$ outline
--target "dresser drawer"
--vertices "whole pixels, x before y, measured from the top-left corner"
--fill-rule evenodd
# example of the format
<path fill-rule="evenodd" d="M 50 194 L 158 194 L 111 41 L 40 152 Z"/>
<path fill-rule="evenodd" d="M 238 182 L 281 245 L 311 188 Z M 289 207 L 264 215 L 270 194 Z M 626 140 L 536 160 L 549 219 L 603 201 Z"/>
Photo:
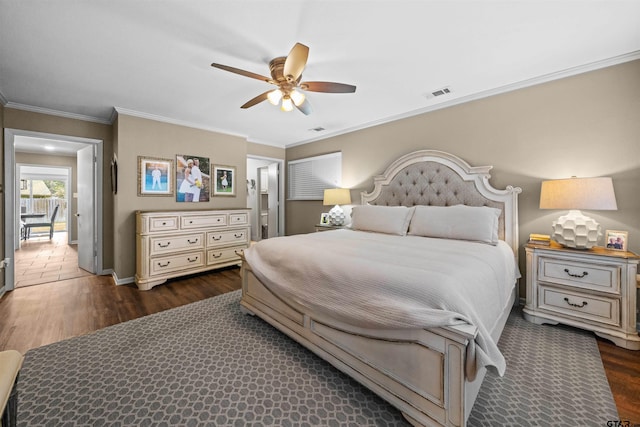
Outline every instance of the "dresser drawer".
<path fill-rule="evenodd" d="M 148 218 L 149 224 L 149 232 L 153 232 L 168 231 L 178 230 L 179 224 L 178 216 L 159 216 L 157 217 Z"/>
<path fill-rule="evenodd" d="M 205 233 L 190 233 L 192 234 L 182 235 L 152 237 L 149 239 L 150 249 L 150 254 L 153 255 L 162 254 L 187 250 L 203 249 L 205 245 Z"/>
<path fill-rule="evenodd" d="M 207 265 L 214 265 L 219 263 L 226 262 L 232 260 L 236 260 L 240 261 L 240 256 L 235 251 L 240 251 L 244 248 L 240 247 L 228 247 L 230 248 L 210 249 L 207 252 Z"/>
<path fill-rule="evenodd" d="M 540 265 L 538 279 L 544 282 L 555 283 L 619 295 L 620 293 L 620 267 L 615 265 L 592 263 L 587 263 L 565 260 L 557 258 L 551 258 L 539 257 Z"/>
<path fill-rule="evenodd" d="M 227 246 L 230 244 L 238 245 L 239 244 L 248 244 L 249 238 L 249 234 L 247 229 L 238 229 L 236 230 L 226 230 L 218 232 L 212 231 L 207 233 L 207 247 L 214 247 Z"/>
<path fill-rule="evenodd" d="M 200 267 L 205 265 L 204 254 L 203 250 L 196 252 L 192 252 L 181 254 L 171 255 L 156 257 L 150 259 L 150 275 L 160 275 L 172 272 Z"/>
<path fill-rule="evenodd" d="M 620 326 L 620 301 L 615 298 L 610 298 L 591 295 L 587 295 L 563 289 L 559 289 L 543 286 L 539 286 L 539 308 L 572 317 L 602 323 L 607 325 Z"/>
<path fill-rule="evenodd" d="M 181 229 L 189 229 L 206 227 L 217 226 L 223 226 L 227 224 L 227 218 L 225 214 L 215 214 L 217 215 L 187 216 L 183 216 L 181 219 Z"/>
<path fill-rule="evenodd" d="M 229 215 L 229 225 L 243 225 L 248 224 L 248 214 L 246 213 L 233 213 Z"/>

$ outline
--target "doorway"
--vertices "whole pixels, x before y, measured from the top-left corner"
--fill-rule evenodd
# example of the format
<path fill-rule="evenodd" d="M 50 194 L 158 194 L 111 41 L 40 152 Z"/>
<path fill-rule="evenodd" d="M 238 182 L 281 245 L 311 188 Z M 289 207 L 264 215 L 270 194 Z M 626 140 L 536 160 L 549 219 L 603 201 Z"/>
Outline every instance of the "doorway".
<path fill-rule="evenodd" d="M 4 148 L 5 160 L 5 196 L 4 201 L 5 221 L 4 225 L 6 269 L 4 291 L 15 289 L 16 253 L 20 248 L 21 238 L 21 222 L 20 185 L 20 176 L 16 158 L 23 158 L 21 153 L 28 153 L 34 159 L 46 157 L 49 165 L 54 157 L 72 157 L 77 166 L 76 181 L 82 182 L 89 190 L 82 199 L 75 187 L 68 191 L 70 202 L 66 220 L 68 225 L 64 238 L 66 245 L 74 239 L 74 233 L 81 228 L 77 212 L 89 212 L 88 216 L 82 218 L 84 226 L 83 232 L 78 231 L 75 239 L 78 246 L 77 253 L 83 253 L 87 258 L 87 264 L 82 267 L 91 273 L 102 273 L 102 202 L 101 198 L 102 190 L 102 173 L 103 144 L 101 140 L 12 129 L 5 129 L 5 144 Z M 82 157 L 85 166 L 80 167 L 80 152 L 86 153 Z M 45 241 L 49 241 L 47 234 Z"/>
<path fill-rule="evenodd" d="M 284 180 L 282 172 L 284 165 L 284 161 L 280 159 L 247 156 L 247 207 L 251 209 L 250 213 L 251 219 L 251 240 L 255 241 L 284 235 L 284 205 L 283 201 L 284 189 Z"/>

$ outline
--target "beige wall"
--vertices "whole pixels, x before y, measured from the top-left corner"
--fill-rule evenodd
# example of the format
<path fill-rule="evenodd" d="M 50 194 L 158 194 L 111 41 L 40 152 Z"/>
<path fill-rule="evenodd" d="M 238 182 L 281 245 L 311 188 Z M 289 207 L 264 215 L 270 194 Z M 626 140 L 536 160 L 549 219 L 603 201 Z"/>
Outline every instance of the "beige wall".
<path fill-rule="evenodd" d="M 77 240 L 77 217 L 73 214 L 77 213 L 77 199 L 73 197 L 73 193 L 77 193 L 77 157 L 65 156 L 45 155 L 29 153 L 15 153 L 15 157 L 16 163 L 31 165 L 37 165 L 58 166 L 71 168 L 71 175 L 69 185 L 69 201 L 70 205 L 69 209 L 70 219 L 67 229 L 73 241 Z"/>
<path fill-rule="evenodd" d="M 3 128 L 23 130 L 67 136 L 80 137 L 103 140 L 103 192 L 102 196 L 103 212 L 103 269 L 110 269 L 113 265 L 113 241 L 110 237 L 113 233 L 113 201 L 110 190 L 110 161 L 112 154 L 112 126 L 103 124 L 27 111 L 10 108 L 5 108 L 2 116 L 4 120 Z M 4 181 L 4 174 L 1 179 Z"/>
<path fill-rule="evenodd" d="M 269 158 L 276 159 L 285 159 L 286 153 L 286 149 L 282 148 L 271 146 L 253 143 L 247 142 L 247 154 L 249 155 Z"/>
<path fill-rule="evenodd" d="M 247 142 L 242 138 L 120 114 L 114 126 L 116 151 L 118 159 L 118 192 L 114 199 L 114 221 L 116 225 L 114 235 L 114 246 L 116 250 L 114 262 L 114 270 L 119 280 L 133 278 L 135 274 L 135 210 L 178 210 L 246 207 L 246 168 Z M 186 154 L 209 158 L 211 165 L 219 164 L 236 167 L 236 197 L 210 197 L 210 202 L 190 203 L 178 203 L 175 196 L 162 197 L 137 196 L 137 180 L 138 156 L 154 157 L 172 159 L 175 167 L 176 154 Z"/>
<path fill-rule="evenodd" d="M 287 149 L 287 161 L 333 151 L 343 151 L 343 186 L 353 189 L 354 203 L 359 203 L 359 192 L 372 190 L 372 176 L 381 173 L 395 159 L 404 154 L 420 149 L 436 149 L 453 153 L 473 165 L 493 165 L 491 184 L 499 188 L 512 185 L 523 188 L 519 201 L 520 242 L 525 243 L 530 232 L 550 234 L 550 224 L 562 212 L 541 210 L 538 206 L 541 181 L 554 178 L 608 176 L 613 178 L 618 204 L 618 211 L 588 211 L 600 223 L 604 229 L 629 230 L 629 249 L 640 254 L 640 199 L 637 188 L 640 182 L 640 60 L 619 65 L 479 100 L 316 142 Z M 287 202 L 287 234 L 311 232 L 321 212 L 328 210 L 319 202 Z M 521 266 L 524 272 L 524 255 L 521 249 Z"/>

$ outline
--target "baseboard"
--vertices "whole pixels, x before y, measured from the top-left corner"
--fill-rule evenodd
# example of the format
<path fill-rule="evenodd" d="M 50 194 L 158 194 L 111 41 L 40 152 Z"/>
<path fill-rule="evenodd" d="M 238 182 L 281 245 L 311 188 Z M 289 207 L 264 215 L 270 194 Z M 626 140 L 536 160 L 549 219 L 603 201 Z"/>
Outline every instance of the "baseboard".
<path fill-rule="evenodd" d="M 128 284 L 136 282 L 135 281 L 134 277 L 129 277 L 120 279 L 114 271 L 112 271 L 111 274 L 113 280 L 116 285 L 123 285 Z"/>

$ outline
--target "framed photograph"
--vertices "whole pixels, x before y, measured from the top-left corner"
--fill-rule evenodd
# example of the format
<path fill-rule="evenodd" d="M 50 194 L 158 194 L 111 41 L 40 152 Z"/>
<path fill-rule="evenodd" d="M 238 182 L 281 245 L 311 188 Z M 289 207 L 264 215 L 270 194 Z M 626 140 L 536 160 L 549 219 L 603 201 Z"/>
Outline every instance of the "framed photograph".
<path fill-rule="evenodd" d="M 329 225 L 330 223 L 330 217 L 329 213 L 321 213 L 320 222 L 321 225 Z"/>
<path fill-rule="evenodd" d="M 208 157 L 179 154 L 176 157 L 176 202 L 210 202 L 210 162 Z"/>
<path fill-rule="evenodd" d="M 236 185 L 235 174 L 235 167 L 230 166 L 214 165 L 214 171 L 213 175 L 215 178 L 214 192 L 214 196 L 235 196 L 236 192 L 235 189 Z"/>
<path fill-rule="evenodd" d="M 173 172 L 173 160 L 169 159 L 155 158 L 142 156 L 138 156 L 138 196 L 173 196 L 172 180 L 170 178 Z M 117 177 L 117 162 L 114 165 L 114 177 Z M 114 180 L 114 191 L 117 191 L 117 181 Z"/>
<path fill-rule="evenodd" d="M 614 230 L 606 230 L 605 237 L 605 246 L 607 249 L 623 251 L 627 251 L 628 245 L 628 232 L 624 231 Z"/>

